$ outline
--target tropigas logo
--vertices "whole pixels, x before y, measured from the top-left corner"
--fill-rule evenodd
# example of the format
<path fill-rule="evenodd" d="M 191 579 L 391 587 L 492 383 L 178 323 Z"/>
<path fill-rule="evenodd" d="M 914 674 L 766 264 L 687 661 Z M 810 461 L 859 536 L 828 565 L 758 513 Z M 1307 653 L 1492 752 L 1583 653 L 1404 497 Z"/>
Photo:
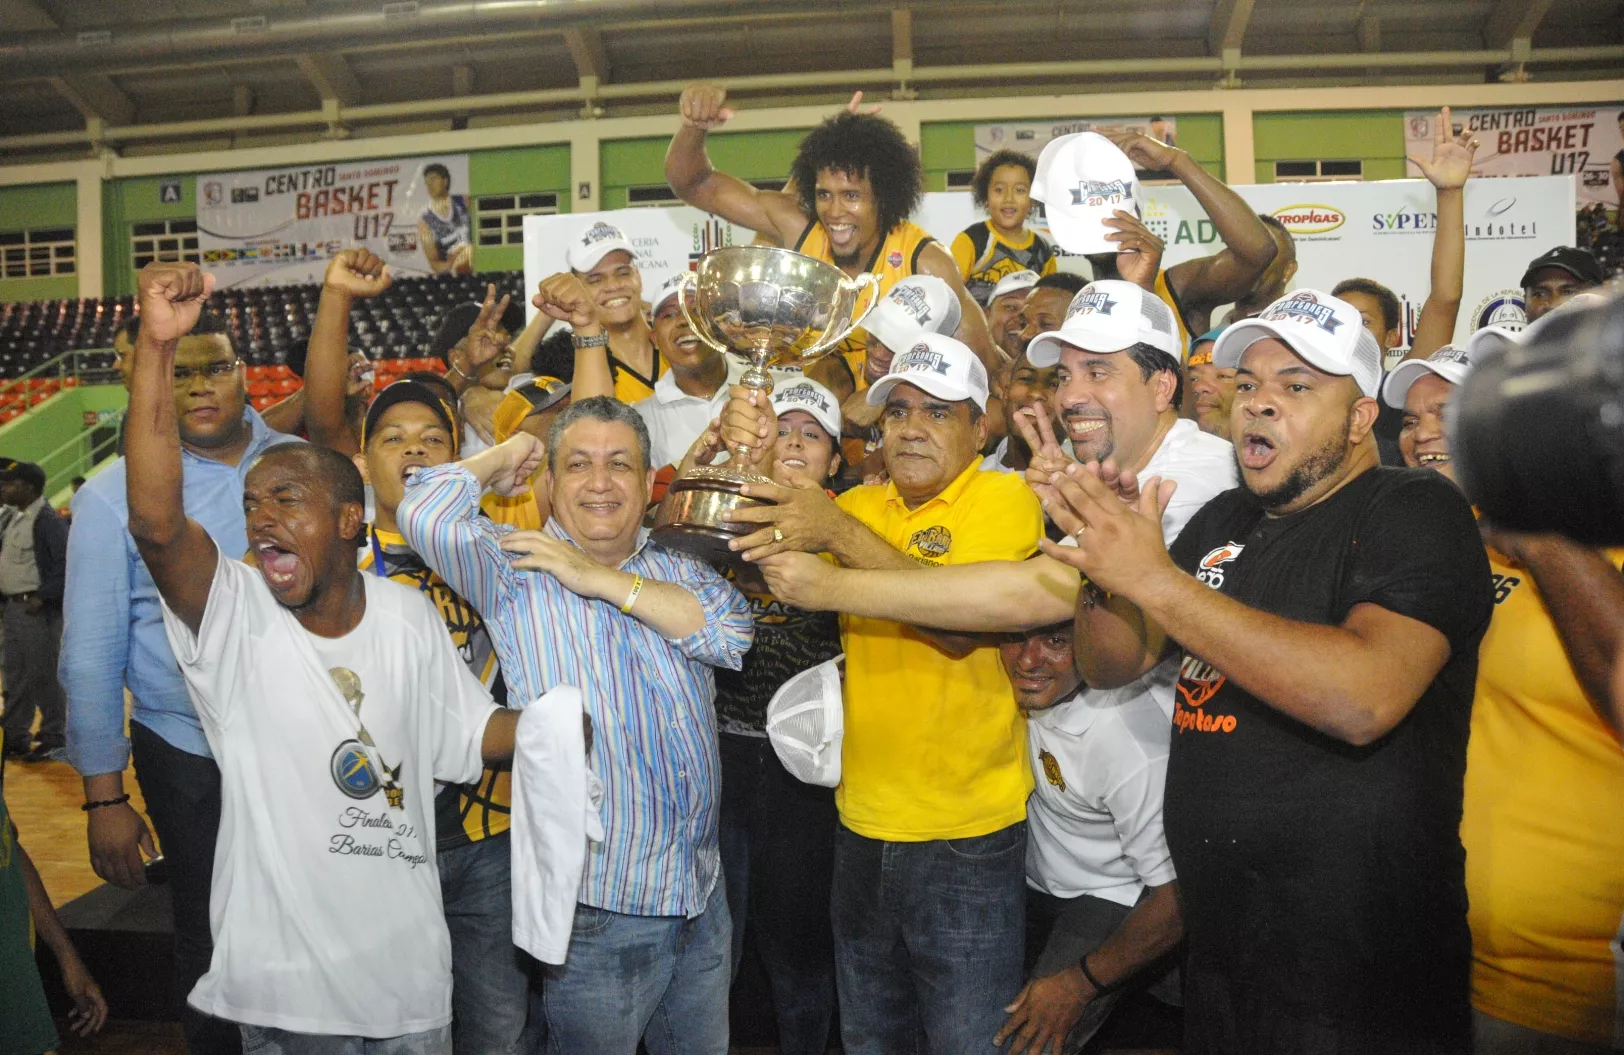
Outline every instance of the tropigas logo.
<path fill-rule="evenodd" d="M 909 538 L 908 549 L 917 550 L 921 554 L 930 558 L 940 558 L 948 552 L 951 546 L 951 534 L 950 529 L 937 525 L 916 532 Z"/>
<path fill-rule="evenodd" d="M 1347 219 L 1342 211 L 1330 206 L 1318 204 L 1302 204 L 1282 207 L 1272 214 L 1292 235 L 1310 235 L 1327 233 L 1341 227 Z"/>
<path fill-rule="evenodd" d="M 1216 590 L 1221 590 L 1225 580 L 1226 566 L 1239 557 L 1245 546 L 1231 542 L 1211 551 L 1199 562 L 1196 576 L 1199 581 Z"/>
<path fill-rule="evenodd" d="M 1192 730 L 1213 733 L 1233 733 L 1238 721 L 1233 714 L 1221 715 L 1208 714 L 1204 709 L 1226 682 L 1226 677 L 1214 667 L 1192 655 L 1186 654 L 1181 666 L 1172 725 L 1182 733 Z"/>
<path fill-rule="evenodd" d="M 1040 750 L 1039 757 L 1047 782 L 1062 792 L 1066 791 L 1066 783 L 1057 760 L 1047 749 Z"/>

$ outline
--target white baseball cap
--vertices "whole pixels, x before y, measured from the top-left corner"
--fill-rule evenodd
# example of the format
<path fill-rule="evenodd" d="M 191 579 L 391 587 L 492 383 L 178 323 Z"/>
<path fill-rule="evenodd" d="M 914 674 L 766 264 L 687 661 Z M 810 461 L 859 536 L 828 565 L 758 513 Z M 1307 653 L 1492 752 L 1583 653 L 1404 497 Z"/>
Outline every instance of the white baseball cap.
<path fill-rule="evenodd" d="M 1260 315 L 1231 324 L 1218 336 L 1212 352 L 1214 366 L 1228 369 L 1237 368 L 1245 350 L 1256 341 L 1273 337 L 1287 344 L 1303 361 L 1329 374 L 1352 377 L 1365 395 L 1375 399 L 1381 387 L 1383 355 L 1375 339 L 1364 327 L 1361 315 L 1349 303 L 1321 291 L 1302 289 L 1287 294 L 1269 305 Z"/>
<path fill-rule="evenodd" d="M 775 414 L 780 417 L 791 411 L 804 411 L 810 414 L 830 435 L 838 445 L 842 429 L 842 417 L 839 403 L 831 392 L 817 381 L 804 377 L 791 383 L 775 388 L 772 393 L 772 403 Z"/>
<path fill-rule="evenodd" d="M 658 289 L 652 301 L 649 311 L 650 318 L 656 314 L 664 303 L 676 296 L 684 288 L 684 272 L 678 272 L 667 279 Z"/>
<path fill-rule="evenodd" d="M 989 391 L 986 369 L 969 347 L 952 337 L 935 333 L 925 332 L 916 335 L 905 351 L 898 349 L 887 375 L 869 387 L 866 399 L 870 407 L 883 405 L 892 389 L 902 383 L 910 384 L 938 398 L 956 402 L 970 399 L 985 413 Z"/>
<path fill-rule="evenodd" d="M 1029 269 L 1024 269 L 1006 275 L 997 283 L 987 301 L 988 306 L 1003 296 L 1010 293 L 1027 291 L 1039 281 L 1040 277 L 1037 272 Z"/>
<path fill-rule="evenodd" d="M 1030 192 L 1032 199 L 1042 202 L 1052 236 L 1062 249 L 1074 254 L 1117 253 L 1119 246 L 1105 239 L 1112 231 L 1102 225 L 1119 208 L 1142 216 L 1143 195 L 1133 163 L 1115 144 L 1097 132 L 1080 132 L 1050 140 L 1040 154 Z"/>
<path fill-rule="evenodd" d="M 1072 300 L 1060 329 L 1036 336 L 1029 343 L 1026 354 L 1033 366 L 1052 367 L 1060 361 L 1062 347 L 1072 346 L 1096 353 L 1117 352 L 1142 343 L 1162 351 L 1171 357 L 1176 365 L 1182 363 L 1184 350 L 1176 320 L 1170 308 L 1156 295 L 1133 283 L 1122 280 L 1099 280 L 1085 286 Z"/>
<path fill-rule="evenodd" d="M 833 788 L 840 783 L 843 734 L 843 702 L 840 664 L 843 657 L 837 657 L 792 676 L 774 694 L 766 710 L 765 730 L 779 760 L 791 775 L 805 783 Z"/>
<path fill-rule="evenodd" d="M 961 319 L 962 311 L 957 295 L 944 280 L 930 275 L 912 275 L 898 282 L 865 315 L 859 325 L 894 352 L 909 346 L 919 334 L 928 332 L 952 335 L 957 329 Z"/>
<path fill-rule="evenodd" d="M 1472 363 L 1468 350 L 1446 345 L 1424 359 L 1413 359 L 1402 362 L 1389 373 L 1382 387 L 1382 396 L 1387 405 L 1394 408 L 1402 409 L 1409 389 L 1423 374 L 1430 373 L 1440 377 L 1452 384 L 1458 384 L 1471 369 Z"/>
<path fill-rule="evenodd" d="M 1530 342 L 1549 319 L 1562 313 L 1606 302 L 1608 297 L 1591 291 L 1586 291 L 1574 295 L 1533 322 L 1520 326 L 1499 323 L 1481 328 L 1473 333 L 1468 341 L 1467 350 L 1474 362 L 1481 361 L 1484 356 Z"/>
<path fill-rule="evenodd" d="M 574 272 L 587 272 L 611 252 L 625 251 L 636 261 L 636 250 L 625 234 L 617 227 L 601 220 L 593 223 L 573 239 L 566 251 L 566 262 Z"/>

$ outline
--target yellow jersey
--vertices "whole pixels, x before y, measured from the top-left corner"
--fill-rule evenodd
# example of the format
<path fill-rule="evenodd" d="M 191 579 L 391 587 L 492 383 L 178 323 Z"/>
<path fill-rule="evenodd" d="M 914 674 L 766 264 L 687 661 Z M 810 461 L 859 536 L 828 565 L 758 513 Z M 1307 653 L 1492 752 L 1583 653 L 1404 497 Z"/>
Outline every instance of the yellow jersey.
<path fill-rule="evenodd" d="M 1053 246 L 1029 228 L 1022 228 L 1024 239 L 1008 240 L 988 221 L 982 221 L 959 233 L 951 243 L 950 252 L 971 296 L 985 308 L 995 287 L 1002 278 L 1023 270 L 1031 270 L 1043 276 L 1055 273 L 1058 261 Z"/>
<path fill-rule="evenodd" d="M 461 656 L 473 674 L 505 704 L 505 689 L 501 685 L 494 645 L 481 616 L 407 546 L 403 536 L 369 527 L 358 565 L 363 572 L 380 575 L 423 592 L 433 602 Z M 511 772 L 487 767 L 476 783 L 462 785 L 442 784 L 435 789 L 436 845 L 442 852 L 510 830 L 511 794 Z"/>
<path fill-rule="evenodd" d="M 1170 308 L 1174 317 L 1182 347 L 1181 360 L 1188 360 L 1191 342 L 1191 336 L 1185 319 L 1183 310 L 1166 279 L 1166 270 L 1158 271 L 1154 286 L 1154 294 Z M 1181 361 L 1181 366 L 1185 364 Z"/>
<path fill-rule="evenodd" d="M 875 275 L 879 281 L 876 297 L 884 295 L 899 281 L 916 273 L 919 256 L 927 245 L 935 244 L 935 239 L 916 224 L 905 221 L 892 229 L 881 242 L 863 270 Z M 812 221 L 792 248 L 798 252 L 831 263 L 835 263 L 824 226 L 820 222 Z M 855 380 L 860 382 L 866 357 L 867 334 L 859 329 L 837 346 L 836 352 L 844 358 Z M 877 299 L 861 305 L 866 307 Z"/>
<path fill-rule="evenodd" d="M 651 345 L 654 367 L 652 376 L 645 377 L 609 352 L 608 361 L 614 381 L 614 396 L 618 401 L 631 405 L 652 396 L 655 384 L 663 371 L 664 363 L 659 351 Z"/>
<path fill-rule="evenodd" d="M 988 834 L 1023 820 L 1032 783 L 1024 723 L 996 647 L 981 647 L 962 659 L 952 659 L 912 628 L 897 622 L 841 615 L 839 624 L 846 661 L 842 781 L 835 795 L 842 823 L 864 837 L 902 842 L 966 838 Z M 979 456 L 937 497 L 909 511 L 893 484 L 859 486 L 839 496 L 838 505 L 907 556 L 929 566 L 1026 559 L 1035 552 L 1044 527 L 1040 502 L 1018 474 L 981 472 Z"/>
<path fill-rule="evenodd" d="M 1616 950 L 1624 915 L 1624 750 L 1586 698 L 1531 574 L 1490 549 L 1496 608 L 1481 646 L 1468 749 L 1462 826 L 1473 950 L 1472 999 L 1475 1009 L 1536 1031 L 1609 1046 L 1624 1040 L 1624 965 Z M 1624 548 L 1606 553 L 1613 566 L 1624 564 Z"/>

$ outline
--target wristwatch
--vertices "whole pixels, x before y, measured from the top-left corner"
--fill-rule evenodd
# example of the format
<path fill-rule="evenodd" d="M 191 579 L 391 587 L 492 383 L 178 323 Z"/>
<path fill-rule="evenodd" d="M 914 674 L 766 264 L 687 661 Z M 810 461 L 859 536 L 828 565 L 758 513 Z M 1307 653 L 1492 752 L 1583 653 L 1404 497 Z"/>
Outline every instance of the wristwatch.
<path fill-rule="evenodd" d="M 607 332 L 601 332 L 597 335 L 583 336 L 572 332 L 572 338 L 573 346 L 578 349 L 606 347 L 610 341 Z"/>

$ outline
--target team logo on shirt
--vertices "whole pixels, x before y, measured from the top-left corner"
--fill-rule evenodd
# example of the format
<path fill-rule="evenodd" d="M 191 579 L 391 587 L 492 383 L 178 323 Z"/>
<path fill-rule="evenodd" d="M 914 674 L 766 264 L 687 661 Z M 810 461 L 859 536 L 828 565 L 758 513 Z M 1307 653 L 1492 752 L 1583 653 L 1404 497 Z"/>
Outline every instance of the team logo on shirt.
<path fill-rule="evenodd" d="M 1206 713 L 1204 709 L 1226 682 L 1226 676 L 1211 665 L 1192 655 L 1186 654 L 1181 665 L 1172 724 L 1181 734 L 1190 730 L 1215 733 L 1232 733 L 1238 724 L 1234 714 L 1220 715 Z"/>
<path fill-rule="evenodd" d="M 1196 575 L 1198 580 L 1215 590 L 1221 590 L 1225 580 L 1226 566 L 1238 558 L 1245 546 L 1231 542 L 1211 551 L 1199 562 Z"/>
<path fill-rule="evenodd" d="M 343 741 L 334 752 L 330 761 L 330 769 L 334 782 L 342 792 L 354 799 L 365 799 L 375 795 L 381 785 L 381 780 L 370 758 L 359 741 L 351 739 Z"/>
<path fill-rule="evenodd" d="M 899 250 L 893 250 L 888 254 L 887 263 L 893 268 L 900 268 L 903 263 L 903 253 Z"/>
<path fill-rule="evenodd" d="M 1066 783 L 1057 760 L 1047 749 L 1040 750 L 1039 757 L 1047 782 L 1062 792 L 1066 791 Z"/>
<path fill-rule="evenodd" d="M 915 532 L 909 540 L 908 548 L 917 550 L 922 554 L 931 558 L 940 558 L 948 552 L 951 546 L 951 532 L 947 528 L 937 525 Z"/>

